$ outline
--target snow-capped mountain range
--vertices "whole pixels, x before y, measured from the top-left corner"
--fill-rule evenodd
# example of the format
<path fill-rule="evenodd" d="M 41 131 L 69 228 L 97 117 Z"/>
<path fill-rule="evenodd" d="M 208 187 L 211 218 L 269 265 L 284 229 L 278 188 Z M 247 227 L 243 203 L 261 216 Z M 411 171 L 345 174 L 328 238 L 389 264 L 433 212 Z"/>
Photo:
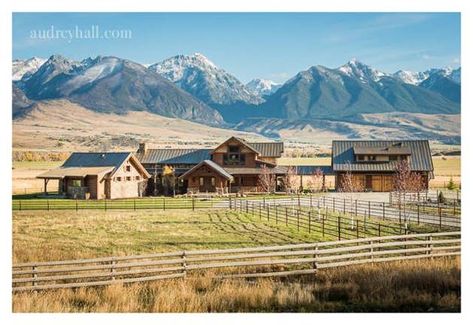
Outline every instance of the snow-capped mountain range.
<path fill-rule="evenodd" d="M 132 111 L 144 111 L 164 116 L 185 119 L 205 124 L 241 127 L 251 131 L 255 124 L 271 133 L 271 128 L 277 126 L 280 131 L 288 125 L 302 126 L 309 122 L 321 125 L 318 121 L 336 121 L 342 123 L 365 123 L 360 114 L 390 114 L 402 112 L 404 122 L 410 114 L 459 114 L 461 101 L 461 68 L 431 69 L 423 72 L 399 71 L 393 74 L 380 71 L 354 59 L 337 68 L 329 68 L 317 65 L 300 72 L 283 84 L 278 84 L 270 80 L 254 79 L 245 85 L 234 76 L 216 65 L 202 54 L 197 53 L 192 55 L 178 55 L 148 66 L 125 59 L 111 56 L 88 58 L 81 61 L 75 61 L 59 55 L 53 55 L 49 59 L 33 58 L 26 60 L 14 60 L 12 72 L 13 86 L 13 116 L 20 116 L 41 100 L 65 99 L 97 112 L 122 114 Z"/>
<path fill-rule="evenodd" d="M 184 55 L 178 55 L 152 65 L 148 69 L 158 73 L 167 79 L 209 105 L 229 105 L 241 102 L 253 104 L 260 104 L 263 100 L 259 95 L 251 91 L 235 77 L 224 70 L 219 68 L 205 56 L 199 53 L 188 56 Z"/>
<path fill-rule="evenodd" d="M 282 85 L 266 79 L 258 79 L 258 78 L 252 80 L 246 84 L 246 87 L 256 95 L 261 97 L 270 95 L 272 94 L 279 89 Z"/>
<path fill-rule="evenodd" d="M 15 81 L 21 80 L 25 75 L 30 75 L 37 71 L 41 66 L 43 64 L 46 62 L 46 59 L 40 58 L 38 57 L 34 57 L 26 60 L 16 59 L 18 60 L 13 60 L 12 65 L 12 80 Z"/>

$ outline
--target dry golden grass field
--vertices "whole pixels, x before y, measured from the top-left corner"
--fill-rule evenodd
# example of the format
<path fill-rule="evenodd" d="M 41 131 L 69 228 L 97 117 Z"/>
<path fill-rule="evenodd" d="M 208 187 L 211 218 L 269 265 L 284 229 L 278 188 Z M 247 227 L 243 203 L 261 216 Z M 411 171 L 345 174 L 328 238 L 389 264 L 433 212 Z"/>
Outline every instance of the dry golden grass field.
<path fill-rule="evenodd" d="M 175 280 L 165 280 L 140 284 L 126 285 L 119 284 L 105 287 L 53 290 L 34 293 L 19 293 L 13 295 L 12 310 L 16 312 L 460 312 L 460 258 L 444 258 L 440 259 L 396 262 L 389 263 L 338 268 L 319 271 L 317 275 L 276 279 L 259 279 L 255 281 L 235 280 L 216 280 L 206 276 Z"/>

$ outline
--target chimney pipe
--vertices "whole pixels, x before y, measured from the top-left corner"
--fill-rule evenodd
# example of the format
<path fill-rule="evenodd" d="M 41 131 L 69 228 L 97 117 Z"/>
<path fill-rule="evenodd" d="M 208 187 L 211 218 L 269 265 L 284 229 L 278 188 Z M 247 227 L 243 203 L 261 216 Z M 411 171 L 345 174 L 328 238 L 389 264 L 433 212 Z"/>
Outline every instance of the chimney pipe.
<path fill-rule="evenodd" d="M 147 143 L 144 142 L 139 144 L 139 149 L 137 150 L 141 153 L 146 153 L 147 149 Z"/>

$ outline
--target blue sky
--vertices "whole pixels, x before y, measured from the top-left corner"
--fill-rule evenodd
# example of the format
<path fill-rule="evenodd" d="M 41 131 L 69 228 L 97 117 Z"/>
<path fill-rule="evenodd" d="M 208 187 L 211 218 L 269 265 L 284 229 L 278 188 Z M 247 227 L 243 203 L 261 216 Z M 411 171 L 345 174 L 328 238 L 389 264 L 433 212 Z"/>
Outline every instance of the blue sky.
<path fill-rule="evenodd" d="M 460 14 L 456 13 L 13 13 L 13 57 L 25 59 L 34 56 L 47 57 L 53 54 L 60 54 L 78 60 L 99 55 L 112 55 L 147 64 L 154 63 L 177 54 L 191 54 L 197 52 L 204 54 L 212 61 L 245 82 L 255 78 L 267 78 L 281 83 L 300 71 L 314 65 L 337 67 L 354 58 L 386 72 L 394 72 L 400 69 L 422 71 L 432 67 L 458 67 L 460 63 Z M 31 37 L 33 32 L 75 30 L 76 26 L 84 32 L 94 25 L 99 26 L 100 33 L 106 30 L 118 30 L 131 31 L 131 38 L 121 39 L 43 39 Z"/>

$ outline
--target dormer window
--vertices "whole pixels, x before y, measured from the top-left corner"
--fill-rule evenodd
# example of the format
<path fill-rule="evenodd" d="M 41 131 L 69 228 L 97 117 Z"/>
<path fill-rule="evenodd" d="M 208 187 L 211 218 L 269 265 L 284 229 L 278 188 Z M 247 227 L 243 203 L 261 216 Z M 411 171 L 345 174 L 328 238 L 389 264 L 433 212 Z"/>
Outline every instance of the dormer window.
<path fill-rule="evenodd" d="M 229 153 L 239 153 L 240 151 L 240 150 L 239 146 L 231 145 L 229 145 L 228 150 Z"/>

